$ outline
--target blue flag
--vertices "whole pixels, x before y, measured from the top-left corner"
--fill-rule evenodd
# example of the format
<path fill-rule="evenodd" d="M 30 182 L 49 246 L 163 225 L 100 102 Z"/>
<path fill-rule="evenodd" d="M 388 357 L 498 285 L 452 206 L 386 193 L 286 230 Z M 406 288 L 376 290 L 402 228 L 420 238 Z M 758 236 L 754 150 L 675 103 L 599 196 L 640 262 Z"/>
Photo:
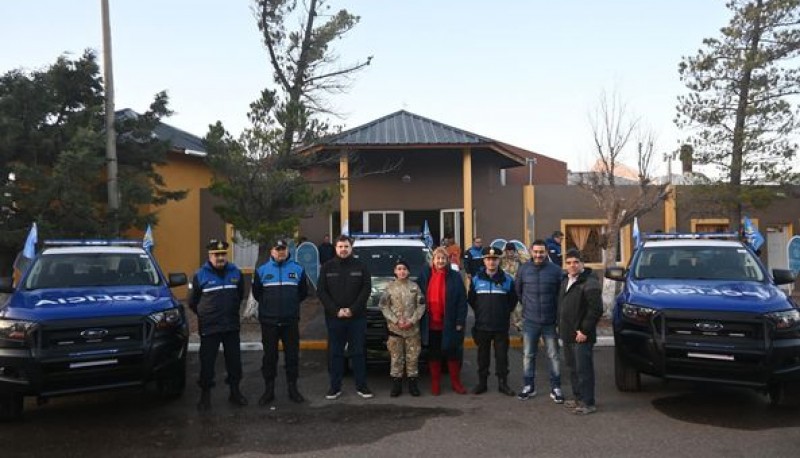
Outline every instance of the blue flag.
<path fill-rule="evenodd" d="M 433 246 L 433 241 L 432 237 L 427 220 L 425 220 L 424 225 L 423 232 L 423 236 L 425 243 L 430 250 Z"/>
<path fill-rule="evenodd" d="M 22 254 L 25 258 L 32 259 L 35 257 L 36 251 L 36 245 L 38 241 L 38 231 L 36 223 L 34 222 L 30 230 L 25 243 Z"/>
<path fill-rule="evenodd" d="M 154 246 L 154 240 L 151 227 L 148 223 L 144 236 L 142 245 L 145 250 L 151 251 Z"/>
<path fill-rule="evenodd" d="M 757 229 L 749 218 L 746 215 L 743 219 L 743 225 L 744 235 L 747 242 L 755 252 L 760 248 L 765 242 L 763 235 Z"/>
<path fill-rule="evenodd" d="M 635 248 L 639 246 L 640 242 L 640 233 L 638 223 L 638 217 L 635 217 L 633 222 L 632 237 L 633 235 L 634 245 Z"/>

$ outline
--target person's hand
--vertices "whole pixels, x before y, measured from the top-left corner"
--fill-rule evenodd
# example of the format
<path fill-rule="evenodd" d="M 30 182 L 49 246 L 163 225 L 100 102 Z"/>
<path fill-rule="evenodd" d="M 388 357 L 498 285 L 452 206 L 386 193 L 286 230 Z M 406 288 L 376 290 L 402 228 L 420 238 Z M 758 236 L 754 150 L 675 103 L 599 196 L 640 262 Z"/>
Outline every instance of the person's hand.
<path fill-rule="evenodd" d="M 464 326 L 459 325 L 456 325 L 455 329 L 459 332 L 462 331 L 463 327 Z"/>
<path fill-rule="evenodd" d="M 578 343 L 583 343 L 587 341 L 588 340 L 588 336 L 584 334 L 579 330 L 576 331 L 575 341 Z"/>
<path fill-rule="evenodd" d="M 348 308 L 340 308 L 337 314 L 338 319 L 339 318 L 349 318 L 353 315 L 352 314 L 351 310 Z"/>

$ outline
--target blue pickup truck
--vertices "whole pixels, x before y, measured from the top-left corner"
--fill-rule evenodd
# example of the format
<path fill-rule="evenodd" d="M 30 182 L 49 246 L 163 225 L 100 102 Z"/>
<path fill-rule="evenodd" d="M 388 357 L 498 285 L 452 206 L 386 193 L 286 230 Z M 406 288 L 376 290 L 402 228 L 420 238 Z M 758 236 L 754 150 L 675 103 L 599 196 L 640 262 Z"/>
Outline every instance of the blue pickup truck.
<path fill-rule="evenodd" d="M 35 396 L 41 401 L 56 396 L 126 387 L 140 386 L 154 381 L 160 394 L 167 398 L 179 397 L 184 391 L 186 371 L 186 354 L 189 332 L 183 307 L 171 293 L 170 288 L 187 283 L 186 274 L 163 274 L 151 254 L 135 241 L 47 241 L 15 287 L 7 277 L 0 281 L 0 292 L 12 293 L 6 303 L 0 305 L 0 422 L 22 417 L 24 396 Z"/>
<path fill-rule="evenodd" d="M 607 278 L 625 283 L 616 301 L 613 317 L 615 345 L 615 382 L 620 391 L 639 391 L 641 373 L 664 378 L 745 386 L 767 393 L 772 404 L 779 404 L 795 397 L 800 385 L 800 308 L 777 286 L 794 282 L 792 271 L 776 269 L 770 273 L 748 246 L 733 236 L 686 234 L 655 234 L 645 238 L 634 254 L 628 269 L 610 268 L 604 273 Z"/>

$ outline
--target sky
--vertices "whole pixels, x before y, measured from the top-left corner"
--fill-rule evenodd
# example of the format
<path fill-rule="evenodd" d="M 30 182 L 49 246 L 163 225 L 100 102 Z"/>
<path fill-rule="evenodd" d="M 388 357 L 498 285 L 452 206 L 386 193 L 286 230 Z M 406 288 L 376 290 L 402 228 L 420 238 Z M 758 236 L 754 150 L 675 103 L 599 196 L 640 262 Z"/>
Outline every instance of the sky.
<path fill-rule="evenodd" d="M 663 153 L 675 151 L 686 134 L 678 131 L 673 122 L 678 95 L 686 92 L 676 69 L 682 57 L 695 54 L 705 37 L 716 37 L 729 18 L 723 0 L 328 0 L 333 10 L 344 8 L 361 17 L 360 23 L 333 48 L 344 65 L 374 56 L 371 66 L 357 75 L 348 93 L 329 96 L 328 101 L 341 116 L 332 122 L 350 129 L 401 109 L 567 162 L 569 170 L 587 170 L 595 160 L 589 118 L 603 92 L 617 94 L 626 104 L 629 113 L 657 135 L 655 174 L 667 173 Z M 128 108 L 145 112 L 157 92 L 167 90 L 174 115 L 164 122 L 202 137 L 218 119 L 235 135 L 248 125 L 247 110 L 262 90 L 273 85 L 268 59 L 248 0 L 110 0 L 114 82 L 117 109 Z M 35 70 L 53 63 L 63 53 L 79 56 L 86 48 L 102 52 L 101 0 L 4 0 L 0 2 L 0 74 L 16 69 Z M 624 162 L 636 165 L 633 148 Z M 681 167 L 676 160 L 673 172 Z"/>

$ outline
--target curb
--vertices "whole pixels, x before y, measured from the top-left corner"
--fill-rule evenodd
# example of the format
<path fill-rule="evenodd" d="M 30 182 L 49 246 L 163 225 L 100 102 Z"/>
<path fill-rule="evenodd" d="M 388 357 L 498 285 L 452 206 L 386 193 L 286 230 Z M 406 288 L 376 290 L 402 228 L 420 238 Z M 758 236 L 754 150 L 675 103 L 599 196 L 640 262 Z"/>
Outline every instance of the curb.
<path fill-rule="evenodd" d="M 300 350 L 317 351 L 327 350 L 327 340 L 317 339 L 312 339 L 308 340 L 300 340 Z M 263 351 L 262 342 L 241 342 L 240 347 L 241 351 Z M 614 347 L 614 342 L 613 336 L 598 336 L 596 346 L 599 347 Z M 514 337 L 510 338 L 510 348 L 522 348 L 522 337 Z M 473 339 L 465 339 L 464 344 L 464 349 L 476 349 Z M 193 342 L 188 344 L 188 351 L 195 352 L 199 351 L 199 343 Z"/>

